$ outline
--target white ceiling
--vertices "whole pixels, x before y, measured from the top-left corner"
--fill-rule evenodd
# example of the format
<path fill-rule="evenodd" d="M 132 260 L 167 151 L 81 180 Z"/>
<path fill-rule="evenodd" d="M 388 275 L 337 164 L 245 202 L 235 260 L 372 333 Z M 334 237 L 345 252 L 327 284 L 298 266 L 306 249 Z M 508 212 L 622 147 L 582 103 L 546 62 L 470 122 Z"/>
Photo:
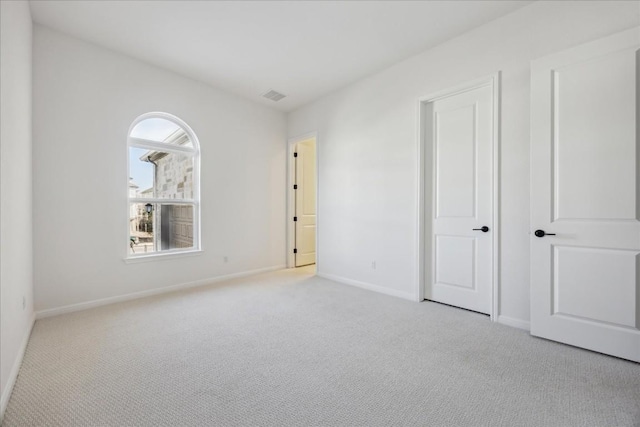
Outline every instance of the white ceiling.
<path fill-rule="evenodd" d="M 30 1 L 32 13 L 35 22 L 115 50 L 284 111 L 289 111 L 330 92 L 494 19 L 527 5 L 530 1 L 266 1 L 176 1 Z M 288 95 L 277 103 L 260 97 L 270 88 Z"/>

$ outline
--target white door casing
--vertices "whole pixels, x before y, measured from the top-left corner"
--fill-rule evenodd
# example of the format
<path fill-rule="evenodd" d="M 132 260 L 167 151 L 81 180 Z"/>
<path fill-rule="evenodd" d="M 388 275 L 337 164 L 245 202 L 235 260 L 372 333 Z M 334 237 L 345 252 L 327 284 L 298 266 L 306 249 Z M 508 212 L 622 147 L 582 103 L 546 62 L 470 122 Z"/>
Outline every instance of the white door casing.
<path fill-rule="evenodd" d="M 539 59 L 532 63 L 531 176 L 531 334 L 537 336 L 640 362 L 640 208 L 638 163 L 638 49 L 640 45 L 640 28 L 636 28 Z"/>
<path fill-rule="evenodd" d="M 425 173 L 425 202 L 431 205 L 425 212 L 425 232 L 430 235 L 425 238 L 426 258 L 424 298 L 488 314 L 492 313 L 494 254 L 494 200 L 493 196 L 495 103 L 494 96 L 494 78 L 479 84 L 438 97 L 424 104 Z M 489 231 L 481 231 L 481 227 L 487 227 Z"/>
<path fill-rule="evenodd" d="M 315 139 L 304 141 L 297 144 L 295 150 L 297 154 L 295 158 L 295 184 L 296 188 L 295 192 L 295 246 L 296 250 L 295 259 L 295 266 L 297 267 L 316 263 L 316 178 Z"/>

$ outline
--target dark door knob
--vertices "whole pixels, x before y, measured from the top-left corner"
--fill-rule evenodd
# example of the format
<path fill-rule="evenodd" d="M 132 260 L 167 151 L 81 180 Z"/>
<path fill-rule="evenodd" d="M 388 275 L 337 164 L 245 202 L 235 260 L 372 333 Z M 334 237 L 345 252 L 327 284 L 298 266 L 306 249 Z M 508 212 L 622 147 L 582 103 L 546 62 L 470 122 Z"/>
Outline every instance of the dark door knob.
<path fill-rule="evenodd" d="M 546 235 L 557 235 L 554 233 L 547 233 L 543 230 L 540 229 L 536 230 L 535 229 L 534 235 L 540 238 L 545 236 Z"/>
<path fill-rule="evenodd" d="M 487 226 L 482 226 L 481 228 L 473 229 L 475 231 L 480 231 L 485 232 L 485 233 L 489 231 L 489 227 Z"/>

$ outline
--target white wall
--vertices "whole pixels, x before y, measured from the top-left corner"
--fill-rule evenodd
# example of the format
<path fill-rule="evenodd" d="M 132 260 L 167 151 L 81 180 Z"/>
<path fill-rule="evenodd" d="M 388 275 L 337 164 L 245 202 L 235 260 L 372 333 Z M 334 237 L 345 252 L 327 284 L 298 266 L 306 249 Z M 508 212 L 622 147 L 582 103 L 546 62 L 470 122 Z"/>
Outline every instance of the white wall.
<path fill-rule="evenodd" d="M 34 190 L 35 304 L 38 311 L 235 273 L 285 264 L 286 118 L 284 114 L 114 52 L 36 25 L 34 31 Z M 152 111 L 162 111 L 176 115 L 192 127 L 201 142 L 202 255 L 142 263 L 124 263 L 128 222 L 126 137 L 130 124 L 138 115 Z"/>
<path fill-rule="evenodd" d="M 502 320 L 525 327 L 529 319 L 529 63 L 532 59 L 629 28 L 640 23 L 638 2 L 586 1 L 582 2 L 537 2 L 378 73 L 289 114 L 289 138 L 317 130 L 319 165 L 319 204 L 318 209 L 319 273 L 376 286 L 383 292 L 415 298 L 418 284 L 417 233 L 417 179 L 418 130 L 417 112 L 418 98 L 502 70 L 501 229 L 501 272 L 500 313 Z M 377 262 L 377 269 L 370 268 L 373 260 Z"/>
<path fill-rule="evenodd" d="M 32 147 L 31 128 L 32 26 L 28 2 L 2 2 L 0 6 L 0 236 L 0 417 L 4 413 L 22 358 L 24 347 L 33 323 L 33 291 L 32 200 Z"/>

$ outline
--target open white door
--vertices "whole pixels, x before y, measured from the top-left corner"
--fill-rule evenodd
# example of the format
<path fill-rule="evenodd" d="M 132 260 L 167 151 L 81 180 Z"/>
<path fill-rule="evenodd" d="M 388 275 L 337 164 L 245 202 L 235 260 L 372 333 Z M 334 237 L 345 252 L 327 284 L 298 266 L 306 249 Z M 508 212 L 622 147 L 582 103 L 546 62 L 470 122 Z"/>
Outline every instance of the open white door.
<path fill-rule="evenodd" d="M 638 48 L 640 44 L 640 29 L 636 28 L 534 61 L 532 67 L 531 205 L 532 209 L 531 252 L 531 334 L 537 336 L 640 362 L 640 209 L 638 161 L 640 155 L 638 133 Z"/>
<path fill-rule="evenodd" d="M 295 150 L 295 215 L 294 219 L 295 223 L 295 266 L 297 267 L 316 263 L 316 155 L 315 138 L 297 143 Z"/>
<path fill-rule="evenodd" d="M 427 275 L 424 298 L 488 314 L 491 314 L 493 278 L 493 193 L 494 87 L 490 81 L 474 87 L 442 96 L 426 103 L 425 116 L 425 139 L 431 162 L 427 164 L 426 173 L 430 173 L 432 209 L 427 209 L 425 222 L 431 222 L 430 250 L 426 264 L 431 265 L 431 274 Z"/>

